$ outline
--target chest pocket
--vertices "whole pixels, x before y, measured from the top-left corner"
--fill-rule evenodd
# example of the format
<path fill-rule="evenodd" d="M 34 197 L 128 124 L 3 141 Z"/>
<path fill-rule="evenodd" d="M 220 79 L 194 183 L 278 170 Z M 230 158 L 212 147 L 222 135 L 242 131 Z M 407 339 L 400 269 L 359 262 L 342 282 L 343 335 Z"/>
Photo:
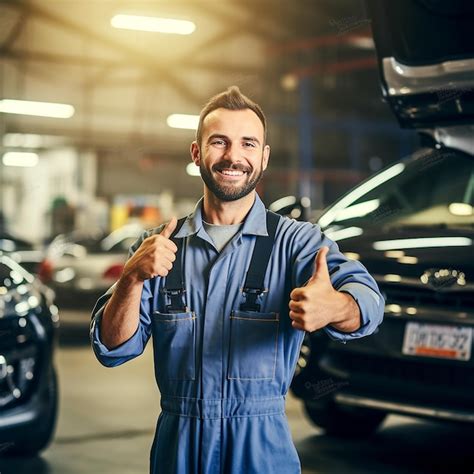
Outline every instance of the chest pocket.
<path fill-rule="evenodd" d="M 273 379 L 275 375 L 277 356 L 279 321 L 279 314 L 275 312 L 260 312 L 236 310 L 231 312 L 229 359 L 227 375 L 227 379 L 244 379 L 248 380 Z"/>
<path fill-rule="evenodd" d="M 165 313 L 154 311 L 152 315 L 153 340 L 155 367 L 157 379 L 176 380 L 194 380 L 196 371 L 196 358 L 195 354 L 196 344 L 196 315 L 192 311 L 176 313 Z"/>

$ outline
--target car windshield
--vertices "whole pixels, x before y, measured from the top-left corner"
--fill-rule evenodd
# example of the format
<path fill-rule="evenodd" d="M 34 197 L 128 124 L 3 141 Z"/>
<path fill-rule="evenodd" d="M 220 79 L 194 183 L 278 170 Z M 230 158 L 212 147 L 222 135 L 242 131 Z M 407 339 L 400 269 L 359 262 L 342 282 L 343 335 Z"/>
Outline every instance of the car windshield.
<path fill-rule="evenodd" d="M 324 230 L 330 227 L 336 229 L 358 226 L 362 227 L 375 226 L 420 226 L 455 227 L 474 226 L 474 158 L 464 153 L 446 148 L 441 149 L 422 149 L 411 157 L 386 168 L 350 191 L 329 208 L 320 218 L 318 222 Z"/>

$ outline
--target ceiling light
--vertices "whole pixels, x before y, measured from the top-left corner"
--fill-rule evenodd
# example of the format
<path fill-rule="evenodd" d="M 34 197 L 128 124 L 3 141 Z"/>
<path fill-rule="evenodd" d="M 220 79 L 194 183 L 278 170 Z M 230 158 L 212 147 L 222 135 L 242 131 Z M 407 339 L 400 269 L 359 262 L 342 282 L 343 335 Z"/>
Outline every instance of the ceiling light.
<path fill-rule="evenodd" d="M 118 14 L 111 19 L 111 25 L 116 28 L 152 32 L 156 32 L 170 34 L 188 35 L 194 32 L 196 26 L 193 22 L 186 20 L 182 20 L 167 18 Z"/>
<path fill-rule="evenodd" d="M 410 248 L 420 248 L 443 247 L 466 246 L 472 246 L 472 239 L 465 237 L 433 237 L 431 238 L 423 238 L 401 239 L 381 241 L 377 241 L 373 243 L 373 248 L 377 250 L 405 249 Z"/>
<path fill-rule="evenodd" d="M 168 126 L 172 128 L 187 129 L 197 130 L 199 121 L 199 115 L 175 114 L 171 114 L 167 119 Z"/>
<path fill-rule="evenodd" d="M 3 146 L 13 148 L 42 148 L 56 146 L 64 143 L 65 138 L 60 136 L 44 135 L 33 134 L 17 133 L 6 133 L 3 138 Z"/>
<path fill-rule="evenodd" d="M 193 161 L 186 166 L 186 171 L 188 175 L 193 176 L 200 176 L 200 169 L 198 166 L 197 167 Z"/>
<path fill-rule="evenodd" d="M 58 118 L 69 118 L 73 116 L 75 111 L 74 107 L 72 105 L 56 103 L 40 102 L 5 99 L 0 101 L 0 112 L 12 114 L 30 115 L 35 116 Z"/>
<path fill-rule="evenodd" d="M 25 152 L 8 152 L 3 155 L 2 163 L 6 166 L 29 167 L 33 167 L 37 165 L 39 159 L 37 153 Z"/>

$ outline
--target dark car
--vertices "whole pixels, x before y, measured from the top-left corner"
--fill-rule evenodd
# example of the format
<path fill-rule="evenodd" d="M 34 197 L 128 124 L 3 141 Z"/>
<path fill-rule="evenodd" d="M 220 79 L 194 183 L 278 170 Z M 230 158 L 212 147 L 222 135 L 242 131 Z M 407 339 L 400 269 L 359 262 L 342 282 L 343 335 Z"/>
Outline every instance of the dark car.
<path fill-rule="evenodd" d="M 324 212 L 317 223 L 348 257 L 360 260 L 376 280 L 386 300 L 384 322 L 372 336 L 342 344 L 330 341 L 322 331 L 306 335 L 292 386 L 293 393 L 303 399 L 308 416 L 328 433 L 344 435 L 368 434 L 377 428 L 389 412 L 459 422 L 474 422 L 474 362 L 472 333 L 474 325 L 474 63 L 474 45 L 471 39 L 474 9 L 468 2 L 411 1 L 389 2 L 373 1 L 369 6 L 380 65 L 384 95 L 404 127 L 414 127 L 419 130 L 422 146 L 413 155 L 388 166 L 347 193 Z"/>
<path fill-rule="evenodd" d="M 0 251 L 0 455 L 11 454 L 34 455 L 48 445 L 54 433 L 58 408 L 58 384 L 53 359 L 57 338 L 56 334 L 59 320 L 57 307 L 53 303 L 54 293 L 42 284 L 7 254 Z"/>
<path fill-rule="evenodd" d="M 18 263 L 29 272 L 35 274 L 37 271 L 40 264 L 44 258 L 44 252 L 32 243 L 17 236 L 11 234 L 2 227 L 0 227 L 0 251 L 8 253 L 10 257 Z"/>

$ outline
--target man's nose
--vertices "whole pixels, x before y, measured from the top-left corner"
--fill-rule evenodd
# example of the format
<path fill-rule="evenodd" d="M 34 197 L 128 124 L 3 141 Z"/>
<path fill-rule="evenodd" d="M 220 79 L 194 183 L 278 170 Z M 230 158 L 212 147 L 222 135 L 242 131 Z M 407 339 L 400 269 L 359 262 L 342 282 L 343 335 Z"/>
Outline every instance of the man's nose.
<path fill-rule="evenodd" d="M 226 148 L 225 157 L 230 161 L 233 163 L 237 163 L 241 160 L 242 156 L 241 150 L 239 150 L 239 147 L 235 145 L 229 144 Z"/>

